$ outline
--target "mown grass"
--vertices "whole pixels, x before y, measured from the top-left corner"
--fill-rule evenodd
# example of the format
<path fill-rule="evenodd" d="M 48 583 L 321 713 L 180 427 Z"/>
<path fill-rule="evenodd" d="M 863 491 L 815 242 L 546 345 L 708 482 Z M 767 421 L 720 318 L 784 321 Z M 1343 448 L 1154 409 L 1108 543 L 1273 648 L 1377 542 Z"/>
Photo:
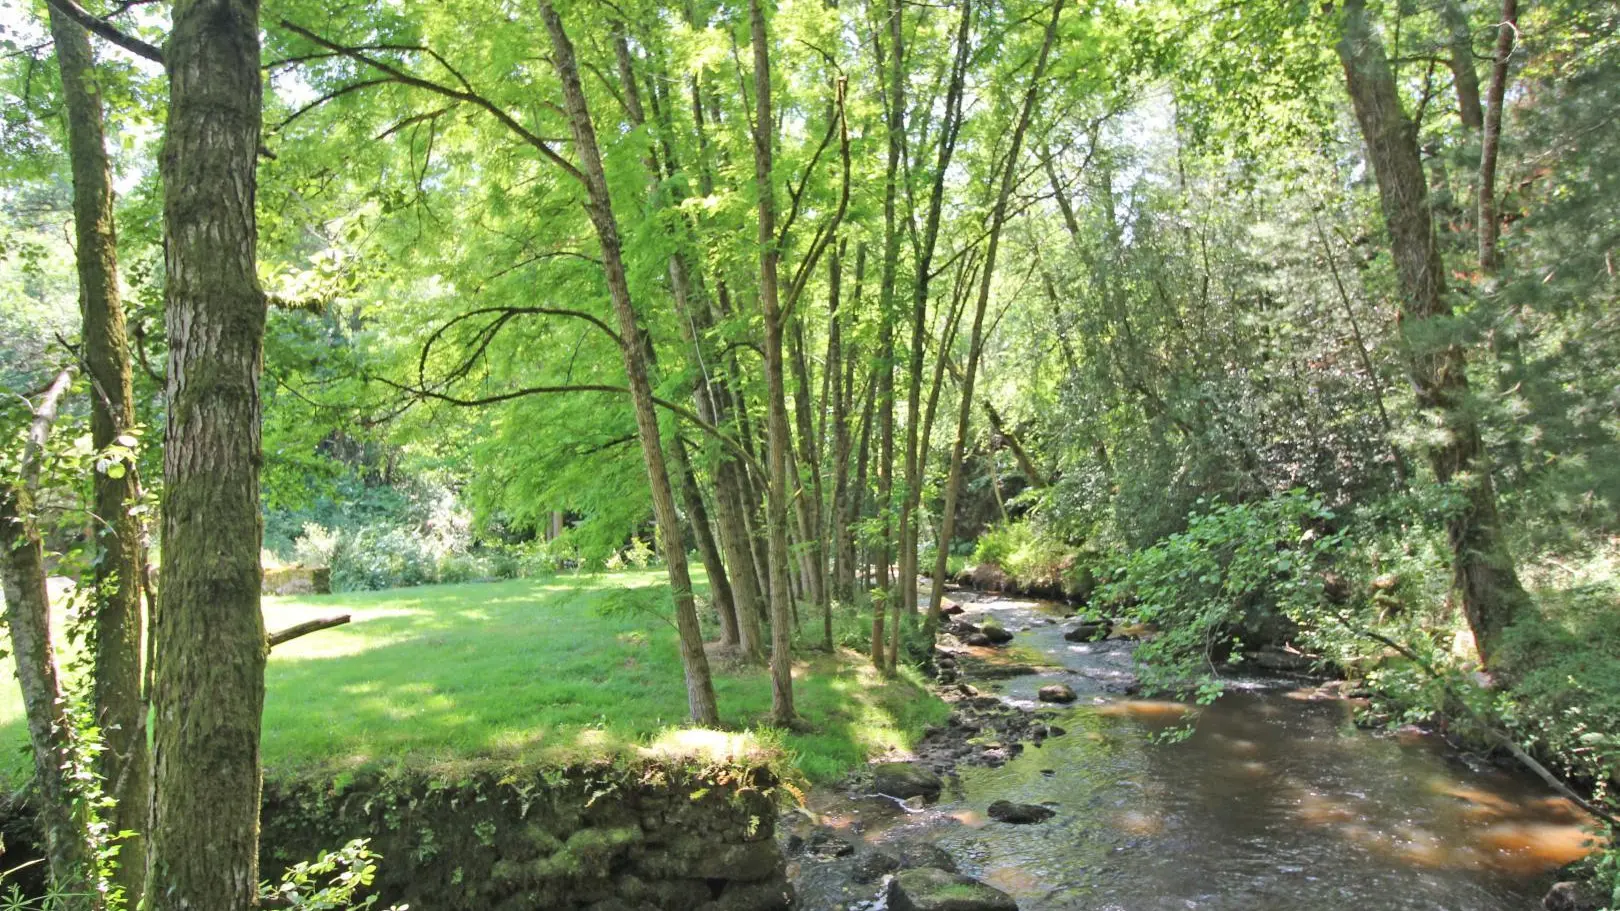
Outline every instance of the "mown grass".
<path fill-rule="evenodd" d="M 876 753 L 911 745 L 925 725 L 942 721 L 947 709 L 912 676 L 884 682 L 854 652 L 801 654 L 794 694 L 807 730 L 787 733 L 759 729 L 770 710 L 770 680 L 762 668 L 717 665 L 715 682 L 723 723 L 729 730 L 756 729 L 749 737 L 727 737 L 684 731 L 687 703 L 664 575 L 661 570 L 331 595 L 265 599 L 266 627 L 273 629 L 332 613 L 352 613 L 354 621 L 276 647 L 269 661 L 262 744 L 267 775 L 340 774 L 369 766 L 422 765 L 484 759 L 563 764 L 632 755 L 649 746 L 776 751 L 812 781 L 832 779 Z M 13 683 L 0 693 L 0 773 L 17 782 L 30 768 L 19 692 Z M 0 670 L 11 680 L 9 660 Z"/>

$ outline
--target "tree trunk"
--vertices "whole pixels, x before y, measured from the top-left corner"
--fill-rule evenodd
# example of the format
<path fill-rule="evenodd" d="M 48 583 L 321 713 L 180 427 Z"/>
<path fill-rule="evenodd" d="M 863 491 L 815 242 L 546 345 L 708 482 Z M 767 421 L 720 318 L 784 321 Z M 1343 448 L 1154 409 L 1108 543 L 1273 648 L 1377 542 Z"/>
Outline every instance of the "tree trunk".
<path fill-rule="evenodd" d="M 814 397 L 804 351 L 802 320 L 797 315 L 792 319 L 790 350 L 796 384 L 795 409 L 804 468 L 800 475 L 809 475 L 809 491 L 801 491 L 803 535 L 805 539 L 810 597 L 822 614 L 824 646 L 832 651 L 832 624 L 827 563 L 821 532 L 823 526 L 822 505 L 824 501 L 824 487 L 811 403 Z"/>
<path fill-rule="evenodd" d="M 917 253 L 913 292 L 911 352 L 908 373 L 905 455 L 906 485 L 900 511 L 900 609 L 908 621 L 918 613 L 918 514 L 924 482 L 922 448 L 927 446 L 927 437 L 920 436 L 919 413 L 921 406 L 925 339 L 932 264 L 939 233 L 948 175 L 961 122 L 961 108 L 969 59 L 972 14 L 971 0 L 963 0 L 956 40 L 956 50 L 947 91 L 939 144 L 921 245 Z M 898 44 L 898 35 L 890 39 Z"/>
<path fill-rule="evenodd" d="M 774 129 L 769 49 L 762 0 L 750 0 L 749 6 L 754 62 L 755 117 L 754 142 L 755 179 L 758 196 L 759 294 L 764 316 L 767 393 L 768 486 L 767 519 L 772 631 L 771 671 L 773 700 L 772 723 L 788 727 L 796 721 L 791 679 L 792 611 L 788 564 L 787 517 L 789 428 L 786 410 L 783 348 L 784 316 L 779 305 L 778 268 L 779 257 L 774 192 L 772 182 Z"/>
<path fill-rule="evenodd" d="M 1456 0 L 1441 0 L 1439 8 L 1442 23 L 1447 32 L 1449 67 L 1453 73 L 1461 123 L 1470 130 L 1479 131 L 1484 126 L 1479 81 L 1474 59 L 1472 31 L 1467 12 Z"/>
<path fill-rule="evenodd" d="M 877 548 L 878 587 L 888 589 L 891 585 L 890 573 L 893 562 L 894 509 L 893 494 L 895 403 L 894 396 L 896 282 L 902 230 L 896 210 L 904 145 L 905 115 L 905 80 L 902 18 L 904 5 L 898 0 L 887 0 L 885 23 L 889 38 L 886 113 L 887 153 L 883 202 L 884 224 L 884 244 L 880 266 L 878 358 L 882 368 L 878 376 L 877 403 L 879 450 L 877 465 L 877 502 L 882 532 Z M 874 39 L 882 63 L 882 40 Z"/>
<path fill-rule="evenodd" d="M 97 523 L 95 565 L 95 656 L 93 712 L 104 742 L 97 769 L 114 804 L 106 818 L 112 832 L 134 832 L 122 841 L 114 883 L 132 900 L 142 894 L 145 868 L 143 831 L 148 823 L 150 776 L 142 666 L 141 527 L 131 509 L 138 496 L 134 459 L 119 459 L 116 471 L 100 470 L 93 475 L 93 510 Z M 83 326 L 83 359 L 91 384 L 91 443 L 99 452 L 115 445 L 130 446 L 134 417 L 131 362 L 117 277 L 117 256 L 111 173 L 105 148 L 102 103 L 88 35 L 82 28 L 51 6 L 50 23 L 63 84 L 74 191 L 76 258 Z"/>
<path fill-rule="evenodd" d="M 1415 126 L 1405 113 L 1387 56 L 1368 19 L 1364 0 L 1345 0 L 1343 35 L 1337 46 L 1358 123 L 1368 149 L 1402 293 L 1400 320 L 1409 350 L 1410 371 L 1420 407 L 1437 415 L 1448 436 L 1430 448 L 1429 457 L 1438 482 L 1457 485 L 1466 504 L 1446 520 L 1453 560 L 1454 582 L 1483 663 L 1489 667 L 1498 638 L 1527 600 L 1500 529 L 1492 480 L 1479 428 L 1468 407 L 1469 388 L 1464 349 L 1455 341 L 1436 341 L 1432 336 L 1453 316 L 1430 210 Z"/>
<path fill-rule="evenodd" d="M 176 0 L 166 56 L 171 91 L 163 166 L 169 354 L 162 518 L 162 581 L 155 625 L 153 805 L 149 832 L 146 907 L 152 911 L 252 908 L 257 905 L 260 790 L 260 732 L 267 648 L 260 604 L 262 526 L 259 497 L 261 454 L 259 380 L 267 303 L 257 281 L 255 193 L 262 103 L 257 0 Z"/>
<path fill-rule="evenodd" d="M 827 644 L 831 647 L 830 600 L 835 597 L 846 602 L 851 594 L 844 585 L 843 572 L 845 561 L 843 545 L 849 529 L 843 525 L 844 502 L 848 491 L 847 475 L 849 451 L 848 410 L 846 394 L 841 305 L 843 241 L 830 256 L 828 273 L 829 295 L 828 336 L 823 381 L 821 436 L 825 439 L 830 428 L 833 469 L 833 491 L 823 526 L 826 539 L 831 542 L 832 573 L 829 582 L 829 606 L 826 617 L 829 627 L 826 631 Z"/>
<path fill-rule="evenodd" d="M 865 494 L 867 436 L 871 411 L 871 404 L 864 405 L 860 419 L 859 445 L 852 450 L 849 419 L 855 400 L 856 354 L 853 345 L 843 359 L 845 371 L 845 392 L 841 399 L 843 413 L 836 426 L 840 492 L 837 496 L 838 507 L 835 511 L 835 549 L 839 563 L 837 571 L 838 588 L 846 600 L 853 602 L 856 593 L 859 556 L 854 532 Z M 852 314 L 861 302 L 865 270 L 866 248 L 864 242 L 857 244 L 855 271 L 855 288 L 848 311 Z M 863 401 L 870 403 L 872 386 L 868 383 L 862 396 Z M 852 453 L 856 461 L 853 477 L 849 472 Z M 851 315 L 844 320 L 853 320 Z"/>
<path fill-rule="evenodd" d="M 741 646 L 740 630 L 733 595 L 719 546 L 713 532 L 704 500 L 683 442 L 677 435 L 672 437 L 670 444 L 682 490 L 682 497 L 709 583 L 711 596 L 722 630 L 722 641 L 729 646 Z"/>
<path fill-rule="evenodd" d="M 983 345 L 983 323 L 991 291 L 1001 232 L 1005 222 L 1009 199 L 1020 175 L 1019 160 L 1024 138 L 1033 116 L 1055 36 L 1064 0 L 1055 1 L 1010 144 L 991 218 L 984 261 L 971 331 L 968 361 L 962 378 L 957 432 L 953 448 L 942 513 L 940 536 L 936 550 L 935 585 L 931 586 L 928 626 L 931 630 L 937 628 L 941 609 L 956 507 L 960 492 L 965 451 L 970 428 L 976 372 Z"/>
<path fill-rule="evenodd" d="M 553 49 L 553 62 L 563 89 L 564 102 L 587 195 L 585 206 L 601 247 L 603 271 L 621 334 L 621 352 L 629 386 L 661 544 L 676 608 L 676 619 L 691 718 L 698 725 L 717 726 L 718 711 L 693 596 L 682 532 L 661 444 L 660 432 L 645 360 L 643 335 L 636 316 L 623 261 L 617 224 L 593 124 L 579 76 L 574 48 L 550 0 L 541 0 L 540 9 Z"/>
<path fill-rule="evenodd" d="M 50 633 L 50 610 L 43 545 L 33 517 L 35 479 L 41 453 L 61 400 L 71 383 L 71 373 L 63 370 L 47 390 L 35 411 L 18 478 L 0 479 L 0 581 L 5 597 L 5 617 L 16 674 L 21 688 L 39 795 L 39 816 L 45 839 L 45 851 L 54 884 L 66 893 L 83 896 L 93 893 L 86 865 L 90 855 L 87 821 L 76 808 L 85 806 L 83 796 L 73 793 L 72 774 L 77 762 Z M 69 907 L 89 907 L 85 900 Z"/>
<path fill-rule="evenodd" d="M 1494 276 L 1500 267 L 1498 244 L 1500 225 L 1496 196 L 1496 171 L 1500 148 L 1506 89 L 1512 55 L 1517 35 L 1518 0 L 1502 0 L 1501 15 L 1483 125 L 1478 191 L 1478 255 L 1481 272 L 1486 276 Z"/>

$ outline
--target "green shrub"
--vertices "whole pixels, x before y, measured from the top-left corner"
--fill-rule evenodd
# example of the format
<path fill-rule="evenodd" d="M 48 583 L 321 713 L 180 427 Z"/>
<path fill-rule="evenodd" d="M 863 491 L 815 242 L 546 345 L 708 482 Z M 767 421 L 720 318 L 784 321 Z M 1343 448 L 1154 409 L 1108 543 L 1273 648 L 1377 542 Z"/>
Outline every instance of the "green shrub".
<path fill-rule="evenodd" d="M 1207 700 L 1217 694 L 1219 667 L 1241 652 L 1247 642 L 1279 639 L 1322 603 L 1324 580 L 1321 570 L 1333 563 L 1344 546 L 1343 534 L 1326 531 L 1335 516 L 1315 497 L 1298 490 L 1266 500 L 1238 505 L 1216 504 L 1190 519 L 1187 530 L 1125 557 L 1113 570 L 1113 580 L 1100 590 L 1101 598 L 1125 609 L 1132 620 L 1153 626 L 1159 633 L 1142 645 L 1136 654 L 1144 669 L 1144 683 L 1153 689 L 1183 693 L 1195 692 Z"/>
<path fill-rule="evenodd" d="M 1055 591 L 1060 590 L 1069 597 L 1087 598 L 1095 585 L 1095 567 L 1101 559 L 1097 554 L 1065 543 L 1034 522 L 1025 521 L 993 526 L 979 539 L 969 562 L 974 565 L 997 565 L 1019 588 Z"/>

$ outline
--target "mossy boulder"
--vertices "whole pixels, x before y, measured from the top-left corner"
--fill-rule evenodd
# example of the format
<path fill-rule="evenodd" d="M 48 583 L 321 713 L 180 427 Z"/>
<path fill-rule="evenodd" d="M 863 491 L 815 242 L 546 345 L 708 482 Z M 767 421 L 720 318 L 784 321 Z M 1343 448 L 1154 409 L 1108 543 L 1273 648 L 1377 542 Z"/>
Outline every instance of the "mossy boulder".
<path fill-rule="evenodd" d="M 903 799 L 914 797 L 921 797 L 931 800 L 938 797 L 943 787 L 943 783 L 939 776 L 923 766 L 911 763 L 894 762 L 879 764 L 874 771 L 874 789 L 879 793 Z"/>
<path fill-rule="evenodd" d="M 918 868 L 902 871 L 894 877 L 889 898 L 889 908 L 893 911 L 1017 911 L 1017 904 L 1008 894 L 969 877 L 933 868 Z"/>

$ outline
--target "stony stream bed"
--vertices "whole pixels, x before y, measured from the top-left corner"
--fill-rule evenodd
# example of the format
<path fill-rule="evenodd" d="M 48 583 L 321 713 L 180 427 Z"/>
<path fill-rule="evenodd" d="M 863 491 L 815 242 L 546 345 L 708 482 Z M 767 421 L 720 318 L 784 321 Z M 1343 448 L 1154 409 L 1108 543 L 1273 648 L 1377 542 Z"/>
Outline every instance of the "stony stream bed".
<path fill-rule="evenodd" d="M 1076 622 L 1062 606 L 967 592 L 950 593 L 963 609 L 955 634 L 942 639 L 940 690 L 955 705 L 950 725 L 927 736 L 904 766 L 882 767 L 811 795 L 808 806 L 781 820 L 779 832 L 801 908 L 828 911 L 1057 909 L 1273 911 L 1304 908 L 1449 911 L 1526 911 L 1537 906 L 1558 870 L 1589 850 L 1585 821 L 1574 808 L 1533 781 L 1455 751 L 1418 730 L 1379 735 L 1355 727 L 1350 703 L 1334 687 L 1296 678 L 1234 679 L 1226 696 L 1207 709 L 1136 697 L 1130 638 L 1072 642 Z M 960 641 L 991 617 L 1013 635 L 1010 647 L 969 646 Z M 1164 736 L 1191 723 L 1190 737 Z"/>

